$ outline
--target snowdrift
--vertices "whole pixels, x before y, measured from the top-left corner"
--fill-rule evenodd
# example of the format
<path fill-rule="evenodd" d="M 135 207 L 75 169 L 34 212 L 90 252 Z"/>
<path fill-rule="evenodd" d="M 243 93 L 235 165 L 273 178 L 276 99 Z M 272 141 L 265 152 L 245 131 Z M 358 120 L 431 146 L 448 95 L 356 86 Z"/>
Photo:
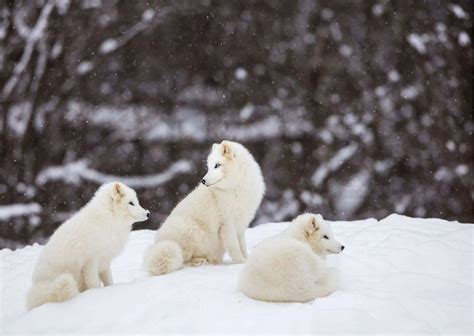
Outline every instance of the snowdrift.
<path fill-rule="evenodd" d="M 114 261 L 112 268 L 116 284 L 111 287 L 89 290 L 68 302 L 44 305 L 30 312 L 25 311 L 24 302 L 35 262 L 42 247 L 36 245 L 13 251 L 5 249 L 0 251 L 1 265 L 1 318 L 2 334 L 19 333 L 23 334 L 42 333 L 54 334 L 85 333 L 290 333 L 443 333 L 473 334 L 473 304 L 474 226 L 436 219 L 417 219 L 396 215 L 392 215 L 380 221 L 372 219 L 349 222 L 332 222 L 337 238 L 347 246 L 343 253 L 328 257 L 328 263 L 341 270 L 341 289 L 329 296 L 307 303 L 269 303 L 254 301 L 237 291 L 238 275 L 243 265 L 229 265 L 190 267 L 161 277 L 148 277 L 142 267 L 142 253 L 153 240 L 155 232 L 142 230 L 133 232 L 124 253 Z M 249 252 L 259 241 L 284 229 L 289 223 L 265 224 L 247 231 Z"/>

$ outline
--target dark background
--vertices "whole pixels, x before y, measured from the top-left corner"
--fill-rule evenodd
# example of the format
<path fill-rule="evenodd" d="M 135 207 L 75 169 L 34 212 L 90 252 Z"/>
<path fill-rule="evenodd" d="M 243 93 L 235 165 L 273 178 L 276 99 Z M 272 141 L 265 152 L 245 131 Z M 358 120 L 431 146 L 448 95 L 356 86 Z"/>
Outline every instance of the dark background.
<path fill-rule="evenodd" d="M 472 6 L 470 1 L 344 1 L 212 1 L 0 0 L 0 128 L 1 148 L 0 177 L 0 247 L 13 247 L 46 239 L 56 227 L 90 198 L 99 184 L 115 177 L 132 176 L 142 204 L 152 211 L 152 219 L 136 228 L 157 228 L 176 203 L 197 184 L 206 171 L 204 161 L 212 143 L 227 139 L 239 141 L 249 148 L 263 168 L 268 192 L 253 224 L 290 219 L 302 211 L 320 212 L 328 219 L 380 218 L 392 213 L 473 222 L 472 137 Z"/>

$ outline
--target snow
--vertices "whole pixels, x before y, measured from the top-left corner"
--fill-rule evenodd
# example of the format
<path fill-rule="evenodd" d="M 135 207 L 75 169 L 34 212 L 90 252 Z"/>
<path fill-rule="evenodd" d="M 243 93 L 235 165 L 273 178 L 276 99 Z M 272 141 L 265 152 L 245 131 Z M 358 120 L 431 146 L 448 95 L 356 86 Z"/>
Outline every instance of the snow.
<path fill-rule="evenodd" d="M 235 70 L 235 78 L 239 80 L 245 80 L 247 78 L 248 74 L 246 69 L 240 67 Z"/>
<path fill-rule="evenodd" d="M 400 79 L 400 75 L 397 70 L 392 70 L 388 73 L 388 77 L 391 82 L 398 82 Z"/>
<path fill-rule="evenodd" d="M 407 39 L 410 45 L 414 48 L 421 54 L 426 54 L 427 50 L 425 44 L 428 40 L 428 37 L 425 35 L 421 35 L 414 33 L 408 35 Z"/>
<path fill-rule="evenodd" d="M 240 118 L 244 121 L 248 120 L 252 115 L 255 109 L 254 105 L 250 103 L 248 103 L 241 109 L 240 114 Z"/>
<path fill-rule="evenodd" d="M 446 46 L 448 41 L 447 28 L 447 26 L 442 22 L 437 22 L 435 26 L 435 29 L 437 33 L 437 38 L 442 44 Z"/>
<path fill-rule="evenodd" d="M 343 37 L 339 23 L 335 22 L 334 22 L 329 25 L 329 30 L 331 34 L 331 37 L 336 41 L 341 41 Z"/>
<path fill-rule="evenodd" d="M 146 230 L 134 231 L 124 252 L 113 262 L 112 269 L 116 282 L 112 287 L 88 290 L 72 300 L 64 303 L 44 305 L 27 313 L 23 306 L 34 265 L 42 247 L 36 244 L 16 251 L 0 250 L 2 302 L 1 322 L 4 333 L 92 334 L 129 333 L 216 333 L 289 334 L 306 333 L 357 334 L 364 335 L 378 333 L 429 334 L 473 334 L 473 244 L 474 226 L 436 219 L 418 219 L 397 215 L 392 215 L 380 221 L 373 219 L 361 221 L 331 223 L 336 235 L 346 247 L 343 253 L 327 257 L 328 264 L 340 270 L 341 285 L 337 292 L 309 303 L 268 303 L 256 301 L 246 297 L 237 290 L 238 275 L 243 265 L 211 265 L 185 269 L 160 277 L 147 277 L 141 265 L 143 251 L 153 240 L 155 232 Z M 276 234 L 286 227 L 286 223 L 264 224 L 248 230 L 247 239 L 250 251 L 263 238 Z"/>
<path fill-rule="evenodd" d="M 465 19 L 469 16 L 468 15 L 464 10 L 462 7 L 457 4 L 451 4 L 449 7 L 452 12 L 454 13 L 457 18 L 461 19 Z"/>
<path fill-rule="evenodd" d="M 83 61 L 78 65 L 76 70 L 78 74 L 83 75 L 91 71 L 94 67 L 94 63 L 89 61 Z"/>
<path fill-rule="evenodd" d="M 33 28 L 28 33 L 26 39 L 26 44 L 20 59 L 15 65 L 12 75 L 6 82 L 1 93 L 1 98 L 2 100 L 9 97 L 19 82 L 21 74 L 25 71 L 29 63 L 36 44 L 44 35 L 45 30 L 48 25 L 48 19 L 55 6 L 55 1 L 51 0 L 44 5 L 38 18 Z"/>
<path fill-rule="evenodd" d="M 179 103 L 191 104 L 195 102 L 199 102 L 204 103 L 209 106 L 217 106 L 225 103 L 224 95 L 224 91 L 220 89 L 199 85 L 193 85 L 185 88 L 179 92 L 177 99 Z"/>
<path fill-rule="evenodd" d="M 118 42 L 114 39 L 110 38 L 110 39 L 105 40 L 101 45 L 99 49 L 100 53 L 105 54 L 107 54 L 117 49 L 118 47 Z"/>
<path fill-rule="evenodd" d="M 463 31 L 459 33 L 458 37 L 458 41 L 459 45 L 465 47 L 469 45 L 470 45 L 471 41 L 469 35 L 464 31 Z"/>
<path fill-rule="evenodd" d="M 462 176 L 466 175 L 468 173 L 469 169 L 468 165 L 462 164 L 460 165 L 458 165 L 455 169 L 455 173 L 456 171 L 457 175 Z"/>
<path fill-rule="evenodd" d="M 274 218 L 275 221 L 281 221 L 285 218 L 295 217 L 298 212 L 299 208 L 299 204 L 295 196 L 294 190 L 289 189 L 284 190 L 281 200 L 275 201 L 267 201 L 262 205 L 263 211 L 266 214 L 271 214 L 271 218 Z M 264 215 L 257 218 L 257 223 L 260 224 L 265 223 L 269 221 L 268 215 Z"/>
<path fill-rule="evenodd" d="M 312 176 L 312 182 L 314 186 L 320 186 L 323 181 L 325 180 L 329 173 L 335 171 L 340 168 L 343 164 L 353 156 L 358 148 L 357 144 L 351 144 L 341 149 L 330 159 L 328 163 L 321 165 Z"/>
<path fill-rule="evenodd" d="M 393 160 L 387 159 L 385 160 L 379 161 L 375 161 L 374 166 L 375 171 L 380 174 L 383 174 L 388 172 L 388 171 L 394 164 Z"/>
<path fill-rule="evenodd" d="M 151 9 L 146 9 L 142 14 L 142 18 L 144 21 L 148 21 L 152 20 L 155 16 L 155 11 Z"/>
<path fill-rule="evenodd" d="M 156 187 L 165 183 L 174 178 L 176 175 L 189 172 L 192 167 L 191 162 L 184 160 L 177 161 L 164 171 L 160 173 L 156 174 L 140 176 L 120 176 L 105 174 L 93 169 L 89 168 L 87 160 L 81 160 L 69 163 L 62 166 L 54 166 L 43 169 L 37 176 L 36 181 L 37 185 L 43 185 L 50 181 L 62 181 L 73 184 L 77 184 L 84 180 L 91 181 L 100 184 L 116 181 L 122 182 L 132 188 L 147 188 Z"/>
<path fill-rule="evenodd" d="M 385 9 L 383 4 L 375 4 L 372 8 L 372 13 L 376 16 L 381 16 L 384 12 Z"/>
<path fill-rule="evenodd" d="M 456 147 L 456 143 L 455 145 L 454 141 L 450 140 L 446 142 L 446 148 L 451 152 L 455 151 Z"/>
<path fill-rule="evenodd" d="M 66 14 L 70 6 L 71 1 L 69 0 L 56 0 L 56 7 L 58 8 L 58 12 L 62 15 Z"/>
<path fill-rule="evenodd" d="M 0 205 L 0 220 L 7 220 L 11 218 L 29 215 L 36 214 L 40 213 L 42 209 L 40 205 L 36 203 L 32 203 L 22 204 L 18 204 L 4 205 Z"/>
<path fill-rule="evenodd" d="M 343 185 L 337 182 L 330 185 L 330 192 L 332 196 L 335 209 L 342 217 L 346 218 L 352 215 L 362 204 L 366 198 L 369 190 L 369 183 L 372 175 L 366 170 L 362 170 L 354 175 L 347 184 Z"/>
<path fill-rule="evenodd" d="M 400 94 L 402 98 L 406 99 L 407 100 L 414 100 L 419 94 L 419 89 L 415 86 L 413 84 L 402 89 Z"/>
<path fill-rule="evenodd" d="M 447 168 L 445 167 L 441 167 L 435 172 L 434 177 L 434 179 L 437 181 L 451 181 L 453 176 L 452 175 L 451 171 Z"/>
<path fill-rule="evenodd" d="M 155 110 L 145 106 L 131 105 L 118 108 L 111 105 L 102 105 L 94 106 L 72 100 L 67 104 L 66 117 L 71 123 L 86 122 L 91 125 L 113 129 L 113 133 L 108 140 L 118 139 L 122 140 L 143 139 L 147 142 L 180 142 L 186 140 L 201 143 L 208 141 L 219 141 L 223 138 L 232 138 L 237 141 L 249 141 L 279 138 L 283 136 L 296 139 L 305 134 L 314 134 L 314 129 L 307 117 L 307 113 L 304 108 L 284 105 L 280 99 L 274 97 L 270 103 L 271 107 L 249 103 L 243 106 L 241 110 L 234 110 L 220 119 L 210 117 L 203 109 L 186 107 L 198 103 L 211 107 L 218 103 L 215 99 L 224 99 L 221 91 L 210 88 L 194 86 L 195 90 L 190 86 L 179 94 L 180 106 L 175 109 L 172 114 L 157 114 Z M 248 125 L 242 121 L 254 120 Z M 291 114 L 286 113 L 288 109 L 293 109 Z"/>
<path fill-rule="evenodd" d="M 21 104 L 15 104 L 10 110 L 7 123 L 9 127 L 17 136 L 21 136 L 25 133 L 30 113 L 30 104 L 26 102 Z"/>
<path fill-rule="evenodd" d="M 161 118 L 161 120 L 150 125 L 154 126 L 146 133 L 144 138 L 149 141 L 168 141 L 173 140 L 178 141 L 184 138 L 191 139 L 198 142 L 204 141 L 207 135 L 206 120 L 203 115 L 192 109 L 186 108 L 176 112 L 175 115 L 168 118 Z"/>
<path fill-rule="evenodd" d="M 396 203 L 395 210 L 398 213 L 404 213 L 409 205 L 412 198 L 410 195 L 405 195 Z"/>
<path fill-rule="evenodd" d="M 82 0 L 81 3 L 81 8 L 84 9 L 89 9 L 98 8 L 102 6 L 102 0 Z"/>
<path fill-rule="evenodd" d="M 352 55 L 352 48 L 350 46 L 343 44 L 339 49 L 340 54 L 346 57 L 348 57 Z"/>
<path fill-rule="evenodd" d="M 465 164 L 460 164 L 462 165 L 457 165 L 454 169 L 450 169 L 446 167 L 441 167 L 435 172 L 434 176 L 435 180 L 440 181 L 446 181 L 450 182 L 454 177 L 455 175 L 459 176 L 463 176 L 467 174 L 469 171 L 469 166 Z"/>
<path fill-rule="evenodd" d="M 321 16 L 324 20 L 328 21 L 334 17 L 334 13 L 331 9 L 327 8 L 323 8 L 321 11 Z"/>
<path fill-rule="evenodd" d="M 280 134 L 282 126 L 281 122 L 278 118 L 274 116 L 270 116 L 260 121 L 255 122 L 250 125 L 236 125 L 232 127 L 223 127 L 220 129 L 214 130 L 219 138 L 230 138 L 239 141 L 246 139 L 247 141 L 260 139 L 265 138 L 273 138 Z"/>
<path fill-rule="evenodd" d="M 305 190 L 301 193 L 300 197 L 303 202 L 307 205 L 313 207 L 322 205 L 324 200 L 322 196 L 319 194 Z"/>

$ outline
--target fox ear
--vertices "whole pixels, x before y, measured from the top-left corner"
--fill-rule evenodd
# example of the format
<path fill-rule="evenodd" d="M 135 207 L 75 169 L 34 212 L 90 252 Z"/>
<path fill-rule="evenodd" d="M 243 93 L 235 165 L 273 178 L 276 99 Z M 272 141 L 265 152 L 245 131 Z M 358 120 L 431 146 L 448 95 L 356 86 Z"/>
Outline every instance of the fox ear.
<path fill-rule="evenodd" d="M 214 150 L 220 145 L 215 143 L 214 143 L 212 146 L 212 150 Z"/>
<path fill-rule="evenodd" d="M 117 183 L 114 183 L 112 191 L 113 197 L 112 195 L 113 200 L 119 200 L 125 195 L 124 192 L 123 188 L 120 183 L 116 182 Z"/>
<path fill-rule="evenodd" d="M 221 154 L 225 157 L 229 158 L 233 158 L 235 156 L 231 147 L 230 143 L 226 141 L 222 141 L 221 146 Z"/>
<path fill-rule="evenodd" d="M 311 216 L 308 222 L 306 223 L 305 228 L 305 234 L 307 238 L 308 238 L 314 235 L 319 229 L 319 224 L 315 216 Z"/>

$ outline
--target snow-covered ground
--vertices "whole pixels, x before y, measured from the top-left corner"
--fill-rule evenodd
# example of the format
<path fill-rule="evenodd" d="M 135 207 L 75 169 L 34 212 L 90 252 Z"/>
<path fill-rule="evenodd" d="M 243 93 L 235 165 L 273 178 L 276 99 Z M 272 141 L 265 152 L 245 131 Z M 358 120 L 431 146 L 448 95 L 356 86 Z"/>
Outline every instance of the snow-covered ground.
<path fill-rule="evenodd" d="M 115 286 L 87 291 L 68 302 L 44 305 L 30 312 L 25 312 L 24 301 L 36 259 L 42 247 L 36 244 L 16 251 L 1 250 L 1 334 L 19 333 L 23 334 L 42 333 L 52 334 L 83 333 L 265 333 L 331 333 L 342 334 L 397 333 L 470 334 L 474 333 L 473 316 L 474 226 L 436 219 L 416 219 L 392 214 L 387 219 L 332 223 L 336 236 L 347 246 L 343 253 L 328 257 L 328 262 L 341 271 L 341 288 L 331 296 L 308 303 L 268 303 L 255 301 L 246 297 L 237 290 L 238 275 L 243 265 L 229 265 L 190 267 L 161 277 L 148 277 L 142 268 L 142 252 L 153 241 L 154 231 L 134 231 L 124 253 L 114 261 L 112 268 L 116 282 Z M 288 223 L 276 223 L 259 226 L 248 231 L 247 238 L 250 251 L 259 241 L 284 229 Z"/>

